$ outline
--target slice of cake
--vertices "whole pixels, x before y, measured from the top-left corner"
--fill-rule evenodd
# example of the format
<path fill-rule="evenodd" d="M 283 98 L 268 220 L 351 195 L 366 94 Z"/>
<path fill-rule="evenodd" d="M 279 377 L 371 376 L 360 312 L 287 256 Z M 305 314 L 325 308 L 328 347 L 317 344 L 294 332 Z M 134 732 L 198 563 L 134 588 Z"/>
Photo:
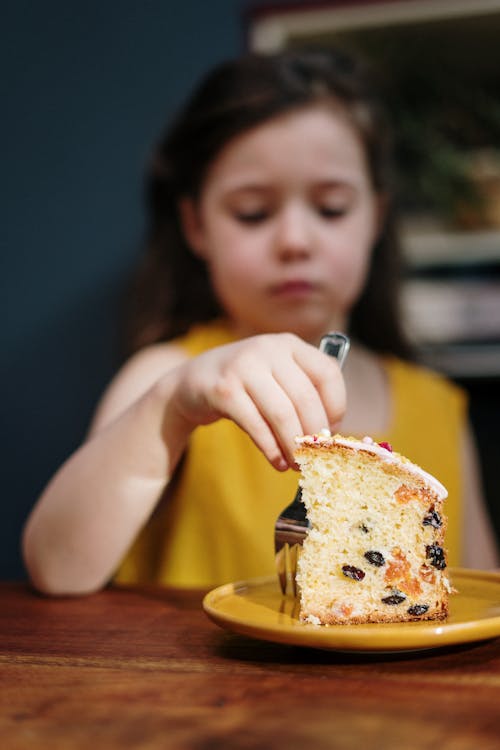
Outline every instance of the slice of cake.
<path fill-rule="evenodd" d="M 446 618 L 448 610 L 448 596 L 451 590 L 446 574 L 446 553 L 444 546 L 446 522 L 442 506 L 448 492 L 435 478 L 396 452 L 386 443 L 378 444 L 366 436 L 363 440 L 331 434 L 297 437 L 296 459 L 300 467 L 302 494 L 311 528 L 303 544 L 298 563 L 297 580 L 300 592 L 300 618 L 313 624 L 388 622 Z"/>

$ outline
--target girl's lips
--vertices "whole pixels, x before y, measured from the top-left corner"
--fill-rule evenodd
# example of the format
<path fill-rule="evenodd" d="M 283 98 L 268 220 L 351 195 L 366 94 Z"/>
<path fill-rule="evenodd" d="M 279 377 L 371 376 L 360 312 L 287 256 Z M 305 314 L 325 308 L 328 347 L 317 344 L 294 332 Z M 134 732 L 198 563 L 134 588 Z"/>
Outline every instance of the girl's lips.
<path fill-rule="evenodd" d="M 271 290 L 274 295 L 281 296 L 305 296 L 309 295 L 316 290 L 317 285 L 308 281 L 302 280 L 290 280 L 273 286 Z"/>

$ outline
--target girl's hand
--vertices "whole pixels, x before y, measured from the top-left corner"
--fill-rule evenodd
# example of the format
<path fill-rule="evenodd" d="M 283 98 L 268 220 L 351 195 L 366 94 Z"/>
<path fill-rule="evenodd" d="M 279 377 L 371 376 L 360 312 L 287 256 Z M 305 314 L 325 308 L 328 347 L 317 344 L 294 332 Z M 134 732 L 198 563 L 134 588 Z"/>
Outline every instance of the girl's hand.
<path fill-rule="evenodd" d="M 345 410 L 345 392 L 344 383 L 337 361 L 291 333 L 261 335 L 211 350 L 186 362 L 177 369 L 177 384 L 170 403 L 176 414 L 191 429 L 201 424 L 208 424 L 222 417 L 230 418 L 246 431 L 275 468 L 284 470 L 293 465 L 294 436 L 317 432 L 325 427 L 332 428 L 341 420 Z"/>

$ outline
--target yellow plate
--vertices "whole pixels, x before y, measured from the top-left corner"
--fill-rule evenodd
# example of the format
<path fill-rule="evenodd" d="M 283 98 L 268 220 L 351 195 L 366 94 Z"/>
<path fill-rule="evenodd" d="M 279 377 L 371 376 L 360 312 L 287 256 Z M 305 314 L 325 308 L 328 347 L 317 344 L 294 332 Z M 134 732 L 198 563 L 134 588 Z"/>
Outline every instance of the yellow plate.
<path fill-rule="evenodd" d="M 227 584 L 214 589 L 205 596 L 202 606 L 209 617 L 223 628 L 252 637 L 280 643 L 341 651 L 399 651 L 427 649 L 482 640 L 500 636 L 500 574 L 466 569 L 453 569 L 450 573 L 451 582 L 460 592 L 450 597 L 450 613 L 447 621 L 424 621 L 393 624 L 377 624 L 318 626 L 302 623 L 298 619 L 298 604 L 292 597 L 282 597 L 276 578 L 263 578 Z"/>

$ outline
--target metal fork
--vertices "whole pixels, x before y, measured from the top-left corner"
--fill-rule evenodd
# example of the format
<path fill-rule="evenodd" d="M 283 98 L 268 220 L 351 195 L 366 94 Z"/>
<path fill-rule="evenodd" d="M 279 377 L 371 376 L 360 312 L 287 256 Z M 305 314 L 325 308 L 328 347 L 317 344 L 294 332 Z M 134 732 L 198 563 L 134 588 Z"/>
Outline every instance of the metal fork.
<path fill-rule="evenodd" d="M 280 514 L 275 524 L 275 557 L 278 576 L 282 592 L 285 596 L 289 584 L 294 595 L 297 596 L 296 574 L 298 553 L 309 528 L 309 524 L 306 514 L 306 510 L 301 498 L 301 491 L 300 486 L 293 500 Z M 330 332 L 322 337 L 319 346 L 320 350 L 336 358 L 341 368 L 350 348 L 350 340 L 345 334 L 338 332 Z"/>

